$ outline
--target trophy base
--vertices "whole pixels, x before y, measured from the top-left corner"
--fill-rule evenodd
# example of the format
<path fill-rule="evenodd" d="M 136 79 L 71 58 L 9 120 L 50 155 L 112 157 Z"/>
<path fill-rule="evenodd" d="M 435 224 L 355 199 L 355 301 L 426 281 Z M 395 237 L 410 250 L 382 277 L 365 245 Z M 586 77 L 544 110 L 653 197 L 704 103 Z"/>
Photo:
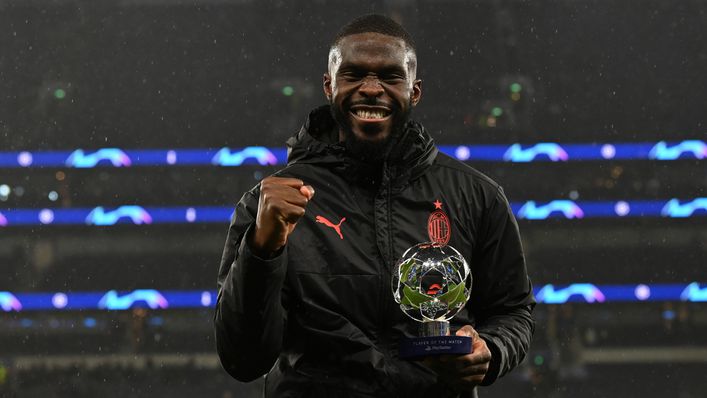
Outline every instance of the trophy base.
<path fill-rule="evenodd" d="M 409 360 L 422 359 L 429 356 L 446 355 L 463 355 L 471 353 L 472 347 L 472 338 L 467 336 L 431 336 L 429 337 L 405 338 L 401 340 L 399 348 L 399 354 L 400 358 Z"/>

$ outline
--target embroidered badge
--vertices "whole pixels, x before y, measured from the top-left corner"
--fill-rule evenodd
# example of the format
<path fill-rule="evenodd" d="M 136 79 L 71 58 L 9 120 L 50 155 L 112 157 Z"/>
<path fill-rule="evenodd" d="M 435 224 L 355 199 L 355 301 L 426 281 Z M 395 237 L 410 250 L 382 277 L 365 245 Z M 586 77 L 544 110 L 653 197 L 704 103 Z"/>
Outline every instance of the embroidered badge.
<path fill-rule="evenodd" d="M 445 213 L 442 209 L 442 204 L 438 199 L 434 202 L 435 210 L 430 215 L 428 219 L 428 233 L 430 241 L 441 245 L 445 245 L 449 242 L 451 235 L 451 228 L 448 216 Z"/>
<path fill-rule="evenodd" d="M 340 220 L 338 224 L 334 224 L 326 218 L 322 216 L 316 216 L 316 221 L 317 223 L 321 223 L 328 227 L 333 228 L 338 235 L 343 241 L 344 238 L 341 231 L 341 225 L 346 219 L 346 217 L 344 217 Z"/>

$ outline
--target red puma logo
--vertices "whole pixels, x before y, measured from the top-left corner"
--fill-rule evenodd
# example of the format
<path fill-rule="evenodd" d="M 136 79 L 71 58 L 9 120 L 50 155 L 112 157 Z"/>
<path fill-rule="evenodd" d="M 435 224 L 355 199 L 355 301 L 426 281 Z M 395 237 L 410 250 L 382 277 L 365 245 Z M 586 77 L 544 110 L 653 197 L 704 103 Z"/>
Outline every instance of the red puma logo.
<path fill-rule="evenodd" d="M 316 221 L 317 223 L 321 223 L 329 227 L 333 228 L 342 240 L 344 239 L 342 234 L 341 231 L 341 225 L 346 219 L 347 218 L 343 217 L 338 224 L 334 224 L 323 216 L 316 216 Z"/>

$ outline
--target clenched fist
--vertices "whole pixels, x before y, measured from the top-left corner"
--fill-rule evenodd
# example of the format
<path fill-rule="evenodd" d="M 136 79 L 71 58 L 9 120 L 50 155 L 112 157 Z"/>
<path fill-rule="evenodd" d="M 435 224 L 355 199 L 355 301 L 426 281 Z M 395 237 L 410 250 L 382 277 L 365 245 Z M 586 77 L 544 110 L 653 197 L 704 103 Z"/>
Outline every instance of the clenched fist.
<path fill-rule="evenodd" d="M 305 214 L 305 207 L 314 195 L 314 189 L 299 179 L 274 177 L 270 176 L 261 181 L 259 202 L 254 233 L 250 245 L 251 249 L 258 255 L 264 258 L 269 258 L 286 244 L 288 237 L 292 232 L 300 218 Z"/>

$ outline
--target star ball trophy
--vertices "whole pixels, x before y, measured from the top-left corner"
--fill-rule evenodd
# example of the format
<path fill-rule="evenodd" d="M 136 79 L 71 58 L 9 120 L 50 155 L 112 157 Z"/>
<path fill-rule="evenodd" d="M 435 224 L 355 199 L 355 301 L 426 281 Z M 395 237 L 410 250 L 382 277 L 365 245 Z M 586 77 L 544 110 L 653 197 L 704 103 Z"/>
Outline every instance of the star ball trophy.
<path fill-rule="evenodd" d="M 428 356 L 447 354 L 467 354 L 471 352 L 472 337 L 463 336 L 450 336 L 449 322 L 464 306 L 470 296 L 472 281 L 471 271 L 464 257 L 453 247 L 436 243 L 428 242 L 418 244 L 406 250 L 394 268 L 392 282 L 393 295 L 401 310 L 408 316 L 416 321 L 420 322 L 419 338 L 402 338 L 400 345 L 400 357 L 404 359 L 421 359 Z"/>

